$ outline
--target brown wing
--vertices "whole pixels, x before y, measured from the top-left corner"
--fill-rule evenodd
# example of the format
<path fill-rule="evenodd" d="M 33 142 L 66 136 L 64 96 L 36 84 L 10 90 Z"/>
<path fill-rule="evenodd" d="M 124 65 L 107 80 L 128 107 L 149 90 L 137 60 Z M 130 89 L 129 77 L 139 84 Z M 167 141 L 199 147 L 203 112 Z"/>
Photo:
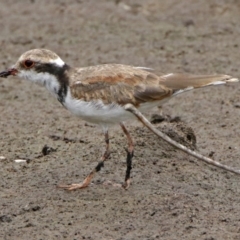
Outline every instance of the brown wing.
<path fill-rule="evenodd" d="M 163 87 L 159 85 L 159 77 L 151 72 L 138 68 L 130 66 L 115 64 L 108 64 L 106 65 L 102 65 L 78 69 L 76 69 L 71 73 L 72 75 L 71 79 L 75 79 L 75 81 L 70 83 L 71 92 L 74 97 L 88 101 L 101 99 L 105 103 L 117 103 L 123 105 L 127 103 L 131 103 L 136 106 L 144 102 L 150 101 L 159 100 L 170 94 L 172 92 L 167 88 Z"/>
<path fill-rule="evenodd" d="M 162 99 L 171 95 L 176 92 L 184 92 L 178 90 L 184 90 L 203 87 L 205 86 L 223 84 L 229 82 L 234 82 L 238 80 L 227 75 L 195 75 L 174 73 L 158 76 L 144 68 L 143 69 L 126 65 L 114 64 L 107 64 L 105 65 L 101 65 L 77 69 L 73 69 L 71 73 L 70 79 L 74 79 L 74 81 L 70 82 L 71 92 L 74 97 L 88 101 L 101 99 L 105 103 L 117 103 L 123 105 L 127 103 L 131 103 L 137 106 L 142 103 L 146 102 L 163 100 Z"/>

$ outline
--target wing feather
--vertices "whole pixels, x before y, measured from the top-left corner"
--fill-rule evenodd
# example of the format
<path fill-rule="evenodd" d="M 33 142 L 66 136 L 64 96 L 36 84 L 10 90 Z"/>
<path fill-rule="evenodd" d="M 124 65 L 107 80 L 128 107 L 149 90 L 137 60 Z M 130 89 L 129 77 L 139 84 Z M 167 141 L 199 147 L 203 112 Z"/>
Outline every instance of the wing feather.
<path fill-rule="evenodd" d="M 142 69 L 124 65 L 113 64 L 111 65 L 101 65 L 93 67 L 80 69 L 75 73 L 75 77 L 76 81 L 70 84 L 72 95 L 76 98 L 82 99 L 85 101 L 97 100 L 101 100 L 107 104 L 116 103 L 122 105 L 127 103 L 131 103 L 136 106 L 143 102 L 152 101 L 159 99 L 161 99 L 170 92 L 165 88 L 161 88 L 159 84 L 159 80 L 158 76 Z"/>
<path fill-rule="evenodd" d="M 147 69 L 117 64 L 107 64 L 105 65 L 92 66 L 87 68 L 73 69 L 72 76 L 68 79 L 74 79 L 70 84 L 71 92 L 73 97 L 87 101 L 96 101 L 100 100 L 104 103 L 109 104 L 116 103 L 122 105 L 129 103 L 131 103 L 137 106 L 142 103 L 161 100 L 174 94 L 186 91 L 192 89 L 212 85 L 223 84 L 229 82 L 237 81 L 238 80 L 227 75 L 197 75 L 173 73 L 159 76 L 151 72 Z"/>

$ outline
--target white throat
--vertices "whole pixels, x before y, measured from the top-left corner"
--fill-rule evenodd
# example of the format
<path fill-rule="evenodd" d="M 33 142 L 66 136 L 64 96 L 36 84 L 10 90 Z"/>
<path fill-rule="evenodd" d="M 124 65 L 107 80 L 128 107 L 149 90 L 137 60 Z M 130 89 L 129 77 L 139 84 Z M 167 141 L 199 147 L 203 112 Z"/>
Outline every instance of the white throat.
<path fill-rule="evenodd" d="M 51 74 L 46 72 L 44 73 L 39 73 L 35 71 L 31 70 L 22 70 L 22 71 L 18 73 L 18 76 L 25 79 L 46 87 L 51 93 L 57 97 L 57 94 L 60 88 L 60 85 L 58 80 L 55 76 Z"/>

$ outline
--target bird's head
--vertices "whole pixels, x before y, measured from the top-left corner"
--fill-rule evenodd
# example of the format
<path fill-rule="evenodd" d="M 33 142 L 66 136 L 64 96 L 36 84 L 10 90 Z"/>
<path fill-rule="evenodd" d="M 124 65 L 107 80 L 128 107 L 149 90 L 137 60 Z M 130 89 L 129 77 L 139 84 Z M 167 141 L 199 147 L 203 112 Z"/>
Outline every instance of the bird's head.
<path fill-rule="evenodd" d="M 0 77 L 17 76 L 24 79 L 31 81 L 44 86 L 51 92 L 55 94 L 59 91 L 61 83 L 60 79 L 66 70 L 67 66 L 64 62 L 58 55 L 51 51 L 46 49 L 34 49 L 26 52 L 22 54 L 16 63 L 9 69 L 0 73 Z"/>

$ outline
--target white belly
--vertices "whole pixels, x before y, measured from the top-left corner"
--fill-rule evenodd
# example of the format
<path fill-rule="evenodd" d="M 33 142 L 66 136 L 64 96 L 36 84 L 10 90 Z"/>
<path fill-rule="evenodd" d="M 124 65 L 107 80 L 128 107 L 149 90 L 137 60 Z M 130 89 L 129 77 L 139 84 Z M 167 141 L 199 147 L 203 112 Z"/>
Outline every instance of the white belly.
<path fill-rule="evenodd" d="M 65 101 L 63 105 L 70 111 L 75 115 L 76 115 L 89 122 L 91 122 L 97 124 L 116 124 L 135 117 L 130 113 L 123 109 L 124 108 L 117 104 L 112 104 L 106 105 L 101 101 L 88 102 L 81 100 L 79 100 L 72 98 L 70 92 L 68 92 Z"/>
<path fill-rule="evenodd" d="M 70 111 L 75 115 L 79 116 L 80 117 L 86 121 L 91 122 L 97 124 L 106 125 L 117 124 L 128 120 L 135 119 L 135 116 L 131 113 L 127 111 L 121 106 L 115 103 L 106 105 L 101 101 L 88 102 L 81 100 L 73 99 L 70 93 L 71 92 L 68 92 L 64 102 L 63 105 Z M 161 105 L 162 101 L 156 101 L 154 102 L 145 103 L 141 105 L 140 104 L 139 110 L 145 112 L 143 111 L 148 111 L 150 108 Z"/>

